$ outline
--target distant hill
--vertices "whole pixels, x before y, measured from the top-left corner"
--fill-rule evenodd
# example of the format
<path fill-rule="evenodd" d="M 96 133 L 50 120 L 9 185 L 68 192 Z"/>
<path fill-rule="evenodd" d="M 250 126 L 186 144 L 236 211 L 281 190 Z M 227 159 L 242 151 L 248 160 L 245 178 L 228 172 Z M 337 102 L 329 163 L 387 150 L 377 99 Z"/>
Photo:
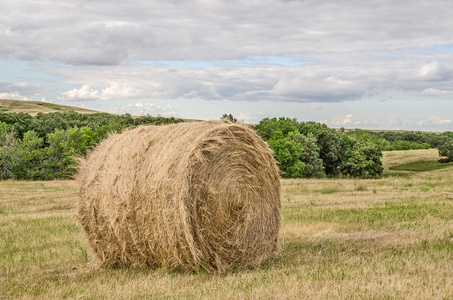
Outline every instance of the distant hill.
<path fill-rule="evenodd" d="M 50 103 L 46 102 L 38 101 L 12 100 L 0 99 L 0 112 L 13 112 L 18 113 L 20 112 L 27 113 L 33 116 L 37 115 L 39 113 L 49 113 L 63 111 L 69 111 L 71 110 L 80 113 L 85 113 L 89 114 L 96 113 L 100 113 L 100 111 L 96 111 L 77 107 Z M 182 119 L 186 122 L 197 122 L 202 121 L 195 119 Z M 132 116 L 134 119 L 140 116 Z"/>
<path fill-rule="evenodd" d="M 101 112 L 77 107 L 57 104 L 50 103 L 39 101 L 12 100 L 0 99 L 0 112 L 15 112 L 17 113 L 22 112 L 27 113 L 33 116 L 39 113 L 49 113 L 61 111 L 69 111 L 71 110 L 80 113 L 85 113 L 89 114 Z M 364 129 L 365 131 L 374 132 L 397 132 L 395 133 L 412 132 L 409 130 L 394 130 L 372 129 Z M 198 122 L 203 120 L 195 119 L 187 119 L 183 119 L 186 122 Z M 343 129 L 347 132 L 349 131 L 353 131 L 356 129 Z M 443 132 L 429 132 L 432 133 L 439 134 Z M 336 128 L 331 128 L 338 131 L 342 129 Z M 135 118 L 140 116 L 132 116 Z"/>
<path fill-rule="evenodd" d="M 38 101 L 12 100 L 0 99 L 0 112 L 14 112 L 18 113 L 20 112 L 27 113 L 31 115 L 35 115 L 39 113 L 49 113 L 61 111 L 69 111 L 71 110 L 80 113 L 97 113 L 97 111 L 76 107 L 56 104 Z"/>

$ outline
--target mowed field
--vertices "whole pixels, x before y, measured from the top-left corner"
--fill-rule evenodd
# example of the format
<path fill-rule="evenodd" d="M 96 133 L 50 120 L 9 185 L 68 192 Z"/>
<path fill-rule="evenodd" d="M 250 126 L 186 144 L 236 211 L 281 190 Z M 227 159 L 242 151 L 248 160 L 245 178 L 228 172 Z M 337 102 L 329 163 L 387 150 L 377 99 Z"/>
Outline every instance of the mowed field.
<path fill-rule="evenodd" d="M 0 298 L 48 299 L 63 298 L 100 299 L 301 299 L 453 299 L 453 165 L 427 171 L 388 170 L 388 176 L 381 179 L 320 179 L 282 180 L 282 207 L 281 250 L 279 255 L 263 262 L 261 266 L 252 270 L 238 269 L 222 275 L 210 275 L 205 272 L 187 273 L 163 269 L 99 268 L 76 218 L 77 187 L 74 181 L 30 182 L 6 181 L 0 183 Z M 438 159 L 436 149 L 386 152 L 383 162 L 387 168 L 418 161 Z"/>

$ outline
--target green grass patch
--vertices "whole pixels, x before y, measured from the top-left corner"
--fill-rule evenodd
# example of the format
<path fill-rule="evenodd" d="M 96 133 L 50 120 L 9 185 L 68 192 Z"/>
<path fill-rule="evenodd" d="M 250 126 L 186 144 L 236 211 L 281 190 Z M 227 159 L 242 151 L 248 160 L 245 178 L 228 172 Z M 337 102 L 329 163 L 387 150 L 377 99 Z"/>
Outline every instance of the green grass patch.
<path fill-rule="evenodd" d="M 62 111 L 67 109 L 62 109 L 62 107 L 61 106 L 50 103 L 39 103 L 38 105 L 54 110 Z"/>
<path fill-rule="evenodd" d="M 431 186 L 420 186 L 419 189 L 421 192 L 427 192 L 432 190 L 434 188 Z"/>
<path fill-rule="evenodd" d="M 412 229 L 420 227 L 427 215 L 434 217 L 439 220 L 447 221 L 453 213 L 453 206 L 446 204 L 442 198 L 434 198 L 426 199 L 421 197 L 419 198 L 410 198 L 398 201 L 388 201 L 364 207 L 351 207 L 345 208 L 332 206 L 318 207 L 307 207 L 302 210 L 298 208 L 285 209 L 282 213 L 285 222 L 296 222 L 300 224 L 314 224 L 318 222 L 329 223 L 340 228 L 346 228 L 347 231 L 364 230 L 375 230 L 394 231 L 398 229 Z"/>
<path fill-rule="evenodd" d="M 324 194 L 332 194 L 337 192 L 337 189 L 335 188 L 328 187 L 326 188 L 318 189 L 313 192 Z"/>
<path fill-rule="evenodd" d="M 416 162 L 412 162 L 393 166 L 388 169 L 392 170 L 411 171 L 417 172 L 430 171 L 445 168 L 451 166 L 453 166 L 453 163 L 440 163 L 437 161 L 420 161 Z"/>

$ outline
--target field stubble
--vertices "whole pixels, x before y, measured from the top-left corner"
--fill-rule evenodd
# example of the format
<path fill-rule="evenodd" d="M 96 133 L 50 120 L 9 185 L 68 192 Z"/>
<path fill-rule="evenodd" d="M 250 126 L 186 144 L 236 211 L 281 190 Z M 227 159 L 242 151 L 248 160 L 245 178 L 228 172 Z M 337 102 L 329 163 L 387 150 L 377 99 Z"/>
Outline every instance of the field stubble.
<path fill-rule="evenodd" d="M 226 299 L 251 298 L 294 299 L 301 298 L 324 299 L 328 298 L 451 299 L 453 293 L 453 166 L 444 169 L 426 172 L 412 173 L 406 176 L 364 180 L 352 179 L 326 179 L 282 180 L 282 226 L 280 234 L 281 250 L 279 255 L 268 260 L 253 270 L 238 269 L 220 276 L 213 276 L 204 272 L 186 273 L 164 269 L 140 268 L 100 269 L 76 219 L 77 188 L 74 181 L 33 182 L 0 181 L 0 294 L 2 298 L 131 298 L 198 299 L 203 298 Z M 401 163 L 410 162 L 410 151 L 402 153 Z M 386 166 L 395 165 L 396 158 L 393 152 L 391 164 L 384 158 Z M 421 156 L 416 151 L 411 154 Z"/>

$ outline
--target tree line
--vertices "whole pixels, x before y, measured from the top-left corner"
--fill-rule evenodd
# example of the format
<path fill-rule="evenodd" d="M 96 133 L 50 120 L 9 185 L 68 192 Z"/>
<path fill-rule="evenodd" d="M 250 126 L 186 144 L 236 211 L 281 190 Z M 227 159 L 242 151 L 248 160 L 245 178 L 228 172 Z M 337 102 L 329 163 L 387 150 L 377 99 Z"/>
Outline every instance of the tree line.
<path fill-rule="evenodd" d="M 324 124 L 313 122 L 300 122 L 295 119 L 283 118 L 265 118 L 252 127 L 270 146 L 282 172 L 282 176 L 288 178 L 308 178 L 348 176 L 355 177 L 371 177 L 380 176 L 384 171 L 381 160 L 383 150 L 397 150 L 420 149 L 438 147 L 442 162 L 453 161 L 453 132 L 439 134 L 420 132 L 374 132 L 358 129 L 351 131 L 333 129 Z M 35 117 L 25 113 L 12 113 L 0 112 L 0 179 L 46 180 L 71 178 L 76 170 L 77 158 L 85 156 L 88 150 L 112 133 L 144 124 L 162 125 L 183 122 L 181 119 L 146 116 L 135 118 L 129 114 L 121 115 L 113 115 L 105 113 L 83 114 L 72 111 L 43 114 L 39 113 Z M 231 115 L 225 115 L 221 118 L 229 119 L 233 122 L 238 121 Z"/>
<path fill-rule="evenodd" d="M 182 122 L 180 119 L 159 117 L 145 116 L 134 118 L 129 114 L 121 115 L 113 115 L 105 113 L 83 114 L 72 111 L 45 114 L 41 113 L 34 116 L 24 113 L 0 113 L 0 179 L 48 180 L 69 178 L 75 173 L 76 159 L 85 156 L 88 151 L 111 133 L 120 132 L 126 128 L 131 128 L 144 124 L 154 124 L 158 125 Z"/>
<path fill-rule="evenodd" d="M 295 119 L 283 118 L 262 119 L 255 127 L 256 131 L 268 142 L 274 153 L 285 178 L 331 177 L 345 176 L 358 177 L 373 177 L 380 176 L 384 171 L 381 160 L 383 151 L 422 149 L 437 148 L 440 156 L 439 162 L 453 162 L 453 132 L 448 131 L 440 134 L 427 132 L 393 131 L 383 131 L 379 132 L 357 129 L 348 131 L 343 128 L 339 130 L 331 129 L 327 125 L 314 122 L 299 122 Z"/>
<path fill-rule="evenodd" d="M 284 177 L 288 178 L 331 177 L 345 176 L 360 177 L 372 177 L 381 175 L 384 169 L 381 162 L 382 152 L 379 146 L 371 142 L 330 128 L 326 125 L 314 122 L 299 122 L 295 119 L 283 118 L 264 118 L 259 124 L 255 126 L 255 130 L 268 142 L 274 153 Z"/>
<path fill-rule="evenodd" d="M 356 130 L 346 132 L 346 134 L 353 135 L 361 139 L 373 142 L 379 146 L 383 151 L 406 150 L 424 149 L 435 148 L 446 143 L 449 139 L 453 138 L 453 132 L 445 132 L 440 134 L 428 132 L 398 131 L 382 131 L 378 132 L 359 129 L 354 129 Z"/>

